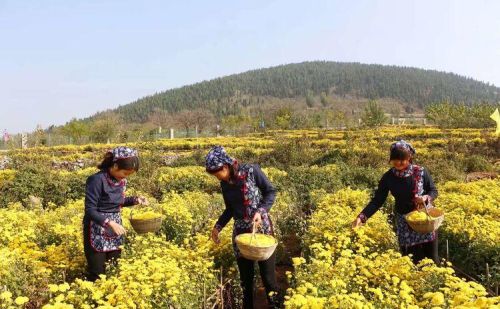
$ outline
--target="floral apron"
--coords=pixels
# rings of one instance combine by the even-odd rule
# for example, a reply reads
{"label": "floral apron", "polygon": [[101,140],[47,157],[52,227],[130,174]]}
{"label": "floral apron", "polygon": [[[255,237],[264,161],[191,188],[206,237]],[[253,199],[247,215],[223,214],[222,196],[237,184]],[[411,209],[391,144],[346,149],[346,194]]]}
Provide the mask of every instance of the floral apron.
{"label": "floral apron", "polygon": [[[107,252],[121,250],[120,246],[123,244],[124,239],[123,235],[116,235],[112,229],[109,225],[104,227],[90,220],[90,243],[93,249],[98,252]],[[115,213],[111,213],[101,212],[101,213],[105,218],[115,222],[122,225],[121,215],[119,212]]]}
{"label": "floral apron", "polygon": [[[434,232],[423,234],[417,232],[412,229],[407,222],[404,215],[398,213],[396,218],[398,241],[400,246],[405,248],[428,242],[435,241],[436,233]],[[423,182],[424,182],[423,177],[424,169],[416,165],[413,168],[413,175],[412,175],[414,183],[413,196],[417,195],[420,196],[424,195]],[[426,209],[432,206],[425,205]],[[416,210],[416,202],[415,205]]]}
{"label": "floral apron", "polygon": [[[262,197],[262,195],[254,179],[253,168],[251,165],[242,165],[239,169],[237,178],[242,184],[241,189],[243,197],[244,213],[244,218],[240,219],[234,220],[232,239],[233,249],[236,257],[240,258],[240,253],[235,241],[237,235],[245,233],[251,233],[253,228],[253,224],[252,220],[256,212],[259,212],[259,207]],[[274,233],[271,220],[269,214],[265,211],[261,211],[262,222],[260,228],[261,232],[268,235],[273,235]]]}

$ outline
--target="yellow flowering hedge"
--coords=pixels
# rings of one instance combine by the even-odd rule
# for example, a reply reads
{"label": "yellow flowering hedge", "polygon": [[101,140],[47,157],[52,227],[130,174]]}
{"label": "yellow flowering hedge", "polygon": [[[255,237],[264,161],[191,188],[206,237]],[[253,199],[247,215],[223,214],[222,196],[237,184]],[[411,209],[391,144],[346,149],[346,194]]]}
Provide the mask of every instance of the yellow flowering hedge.
{"label": "yellow flowering hedge", "polygon": [[[437,207],[442,208],[445,212],[445,220],[440,231],[441,247],[441,252],[445,252],[447,239],[450,260],[463,270],[480,277],[484,283],[490,283],[492,290],[500,281],[500,223],[499,219],[500,213],[500,178],[495,179],[487,179],[468,183],[448,182],[440,187],[440,196],[435,202]],[[490,277],[486,279],[486,263],[489,263]]]}
{"label": "yellow flowering hedge", "polygon": [[317,209],[309,221],[309,228],[305,236],[307,249],[306,258],[298,257],[294,259],[295,273],[289,275],[292,285],[288,292],[286,303],[287,308],[454,308],[469,306],[484,308],[499,304],[500,298],[488,297],[484,287],[478,284],[465,281],[454,274],[454,270],[448,267],[438,267],[431,261],[425,260],[416,267],[409,257],[402,257],[396,249],[396,237],[387,221],[386,216],[380,212],[371,218],[367,225],[355,230],[349,228],[353,218],[368,201],[368,192],[346,189],[333,194],[318,193],[316,197]]}
{"label": "yellow flowering hedge", "polygon": [[169,167],[162,167],[159,172],[159,176],[158,180],[162,188],[165,192],[176,191],[191,191],[196,190],[217,191],[220,187],[219,183],[215,177],[207,173],[204,167],[200,166],[185,166],[177,168]]}
{"label": "yellow flowering hedge", "polygon": [[64,305],[72,305],[76,308],[166,308],[199,308],[205,301],[206,293],[213,291],[217,283],[217,274],[213,268],[213,258],[208,254],[210,246],[208,238],[191,245],[188,241],[182,246],[178,246],[168,241],[163,237],[150,234],[144,236],[132,235],[128,236],[123,254],[117,265],[107,276],[103,275],[100,279],[93,283],[77,279],[70,286],[64,283],[59,285],[55,284],[49,285],[49,291],[51,295],[50,303],[44,306],[45,309],[54,308],[59,308]]}
{"label": "yellow flowering hedge", "polygon": [[[359,145],[385,150],[392,140],[402,137],[410,141],[419,149],[428,149],[441,148],[451,142],[457,144],[469,144],[479,146],[484,144],[493,138],[493,130],[469,129],[441,129],[434,127],[388,126],[371,129],[356,129],[344,131],[328,130],[297,130],[291,131],[271,130],[264,133],[257,133],[242,137],[219,137],[166,139],[146,142],[128,142],[124,145],[140,149],[143,156],[148,156],[153,153],[160,151],[165,155],[184,155],[190,151],[205,150],[214,145],[225,145],[233,155],[238,156],[247,152],[258,154],[267,153],[275,147],[277,138],[312,138],[311,145],[318,149],[333,148],[343,149],[351,145],[348,141],[358,141]],[[73,161],[77,159],[83,159],[93,161],[100,160],[106,151],[121,144],[89,144],[85,145],[67,145],[48,147],[43,146],[32,148],[28,151],[20,150],[9,150],[9,156],[20,160],[33,161],[35,157],[39,161]]]}
{"label": "yellow flowering hedge", "polygon": [[[51,211],[40,209],[27,210],[18,204],[14,204],[7,208],[0,210],[0,286],[4,287],[4,292],[9,292],[13,301],[19,297],[28,297],[33,304],[41,305],[47,298],[46,287],[48,283],[68,280],[72,280],[76,277],[81,276],[84,264],[83,247],[81,226],[83,203],[79,201]],[[0,299],[0,308],[8,308],[11,304],[5,293],[4,298]]]}
{"label": "yellow flowering hedge", "polygon": [[[99,306],[117,306],[117,308],[155,308],[173,306],[177,308],[195,308],[204,302],[208,293],[215,291],[217,274],[214,267],[213,246],[206,235],[195,235],[196,222],[202,222],[201,211],[210,212],[210,195],[200,192],[191,192],[181,195],[174,193],[169,195],[168,202],[160,203],[162,211],[170,216],[175,208],[181,209],[180,213],[193,212],[186,216],[187,220],[181,220],[177,211],[171,218],[170,224],[176,223],[180,230],[185,230],[177,245],[167,240],[164,234],[140,236],[134,233],[126,219],[124,223],[128,231],[123,253],[117,267],[110,272],[108,276],[94,284],[81,280],[85,265],[83,250],[82,229],[83,201],[79,201],[51,210],[36,209],[27,211],[19,205],[12,205],[8,208],[0,210],[0,284],[3,292],[0,297],[0,308],[16,308],[28,302],[37,307],[49,302],[46,308],[93,308]],[[130,212],[130,208],[124,208],[124,219]],[[220,208],[217,198],[213,207]]]}

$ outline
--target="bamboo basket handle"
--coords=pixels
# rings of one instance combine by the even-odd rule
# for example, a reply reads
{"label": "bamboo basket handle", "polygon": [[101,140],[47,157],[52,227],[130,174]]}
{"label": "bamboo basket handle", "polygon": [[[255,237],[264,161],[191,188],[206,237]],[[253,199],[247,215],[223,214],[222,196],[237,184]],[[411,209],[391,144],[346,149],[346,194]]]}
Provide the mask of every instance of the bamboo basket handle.
{"label": "bamboo basket handle", "polygon": [[423,204],[424,206],[423,207],[427,215],[427,220],[428,222],[432,221],[430,219],[431,217],[428,211],[427,205],[425,205],[429,203],[425,202]]}
{"label": "bamboo basket handle", "polygon": [[250,246],[255,237],[257,227],[256,229],[256,225],[254,221],[252,223],[252,234],[250,242]]}
{"label": "bamboo basket handle", "polygon": [[430,219],[431,217],[428,211],[428,209],[426,203],[427,202],[422,202],[424,203],[417,203],[417,208],[416,206],[417,211],[421,211],[423,207],[424,212],[425,210],[426,216],[427,222],[428,222],[432,221]]}

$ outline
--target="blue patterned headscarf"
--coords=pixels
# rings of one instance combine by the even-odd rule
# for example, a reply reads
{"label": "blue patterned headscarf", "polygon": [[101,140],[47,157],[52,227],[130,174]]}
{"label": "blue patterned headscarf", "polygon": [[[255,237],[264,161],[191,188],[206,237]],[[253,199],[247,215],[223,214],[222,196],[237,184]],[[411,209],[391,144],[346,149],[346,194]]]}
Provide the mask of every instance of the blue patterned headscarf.
{"label": "blue patterned headscarf", "polygon": [[391,145],[390,150],[392,151],[393,149],[400,148],[405,150],[411,154],[413,157],[416,153],[416,152],[414,148],[407,142],[403,140],[399,140]]}
{"label": "blue patterned headscarf", "polygon": [[213,172],[218,170],[222,168],[225,164],[232,165],[236,162],[236,160],[228,155],[225,150],[222,146],[214,146],[208,153],[206,156],[206,160],[205,164],[207,172]]}
{"label": "blue patterned headscarf", "polygon": [[110,151],[113,155],[113,162],[115,162],[121,159],[124,159],[138,156],[138,151],[132,148],[131,148],[124,146],[119,146]]}

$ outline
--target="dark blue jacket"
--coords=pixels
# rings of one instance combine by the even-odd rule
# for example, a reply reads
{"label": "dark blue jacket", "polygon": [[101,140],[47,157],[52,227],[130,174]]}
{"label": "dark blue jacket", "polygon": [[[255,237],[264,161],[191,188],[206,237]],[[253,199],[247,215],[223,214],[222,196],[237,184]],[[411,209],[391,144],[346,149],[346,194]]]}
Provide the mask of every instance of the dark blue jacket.
{"label": "dark blue jacket", "polygon": [[[377,189],[375,192],[374,196],[362,212],[369,219],[384,203],[390,191],[395,199],[395,212],[404,215],[414,210],[413,198],[414,180],[414,176],[404,177],[399,177],[393,174],[392,170],[388,170],[383,176],[380,181]],[[424,195],[429,195],[433,200],[437,198],[438,192],[430,175],[427,171],[427,169],[424,169],[423,176],[423,185]]]}
{"label": "dark blue jacket", "polygon": [[124,186],[112,186],[106,176],[107,171],[101,171],[89,177],[86,182],[85,209],[84,222],[88,222],[91,220],[103,226],[105,219],[100,213],[105,212],[119,212],[121,206],[130,206],[135,205],[137,200],[136,197],[124,197]]}
{"label": "dark blue jacket", "polygon": [[[243,203],[243,196],[241,190],[243,184],[241,180],[233,184],[225,181],[221,181],[221,188],[226,208],[215,225],[222,228],[229,222],[231,218],[235,219],[243,219],[245,207]],[[255,182],[261,193],[262,197],[258,208],[262,208],[269,212],[274,202],[276,195],[276,190],[261,169],[258,164],[252,164]]]}

